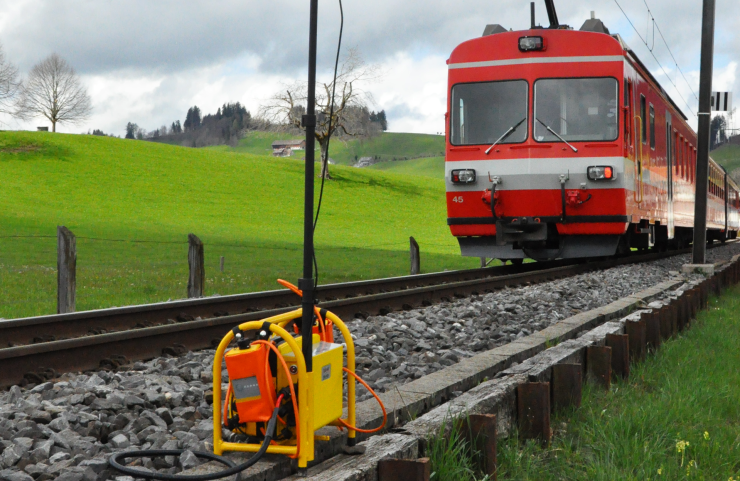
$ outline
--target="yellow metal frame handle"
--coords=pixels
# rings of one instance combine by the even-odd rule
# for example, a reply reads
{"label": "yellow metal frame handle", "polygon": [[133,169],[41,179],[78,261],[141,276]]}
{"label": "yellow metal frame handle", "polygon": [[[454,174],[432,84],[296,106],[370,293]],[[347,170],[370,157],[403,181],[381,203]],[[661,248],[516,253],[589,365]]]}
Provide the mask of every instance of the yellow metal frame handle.
{"label": "yellow metal frame handle", "polygon": [[[298,468],[305,468],[314,458],[314,445],[315,437],[313,429],[313,392],[312,377],[307,375],[305,361],[300,346],[285,328],[288,323],[302,316],[302,308],[262,320],[246,322],[238,326],[243,331],[261,329],[265,322],[270,323],[270,331],[283,339],[294,353],[298,369],[299,429],[296,446],[272,445],[267,448],[267,453],[298,456]],[[234,337],[233,331],[228,331],[217,347],[213,367],[213,407],[214,453],[221,456],[224,451],[256,452],[261,448],[261,444],[237,443],[224,442],[222,438],[222,389],[221,389],[223,358],[226,349]],[[342,333],[347,349],[347,369],[355,372],[355,350],[351,334],[343,321],[333,313],[327,311],[327,316]],[[355,379],[350,375],[348,379],[348,423],[354,427],[356,421],[355,402]],[[349,429],[349,438],[355,438],[356,431]]]}

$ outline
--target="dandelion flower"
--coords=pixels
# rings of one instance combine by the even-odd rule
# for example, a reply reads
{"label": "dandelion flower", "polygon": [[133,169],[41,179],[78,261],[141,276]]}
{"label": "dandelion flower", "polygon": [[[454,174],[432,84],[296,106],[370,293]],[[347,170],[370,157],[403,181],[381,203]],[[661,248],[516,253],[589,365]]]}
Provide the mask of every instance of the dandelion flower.
{"label": "dandelion flower", "polygon": [[705,440],[709,440],[710,437],[708,432],[706,430],[704,433],[704,438]]}
{"label": "dandelion flower", "polygon": [[659,475],[662,475],[663,471],[663,467],[662,466],[657,470],[657,474]]}

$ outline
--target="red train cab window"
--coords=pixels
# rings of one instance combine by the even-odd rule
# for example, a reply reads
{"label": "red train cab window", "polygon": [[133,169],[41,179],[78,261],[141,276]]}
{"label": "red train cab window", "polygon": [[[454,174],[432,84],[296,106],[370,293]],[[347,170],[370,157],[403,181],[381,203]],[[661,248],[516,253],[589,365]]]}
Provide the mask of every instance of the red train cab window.
{"label": "red train cab window", "polygon": [[496,142],[500,144],[523,143],[528,135],[528,98],[529,86],[526,80],[499,81],[456,84],[452,87],[450,113],[451,141],[452,145],[476,145],[485,144],[490,145]]}
{"label": "red train cab window", "polygon": [[568,142],[599,141],[615,141],[619,136],[619,115],[618,111],[619,91],[619,84],[616,79],[609,77],[601,78],[546,78],[537,80],[534,84],[534,117],[532,121],[535,142],[559,142],[563,139]]}

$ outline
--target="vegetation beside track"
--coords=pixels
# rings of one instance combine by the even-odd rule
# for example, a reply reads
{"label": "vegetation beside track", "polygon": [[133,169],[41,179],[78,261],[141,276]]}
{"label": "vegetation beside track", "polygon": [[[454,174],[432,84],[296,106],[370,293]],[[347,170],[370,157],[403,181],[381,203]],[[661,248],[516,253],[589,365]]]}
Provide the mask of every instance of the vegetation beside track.
{"label": "vegetation beside track", "polygon": [[[346,142],[334,138],[330,147],[330,158],[339,165],[354,165],[361,156],[377,157],[382,167],[370,167],[386,170],[400,169],[399,173],[406,174],[433,176],[437,175],[442,179],[445,142],[444,136],[423,134],[385,132],[371,139],[357,140],[353,139]],[[233,147],[221,146],[208,148],[223,151],[229,151],[259,155],[272,155],[272,142],[278,140],[301,140],[301,136],[270,132],[251,131]],[[306,152],[298,150],[293,152],[292,158],[303,159]]]}
{"label": "vegetation beside track", "polygon": [[[162,144],[94,136],[27,132],[0,132],[0,168],[4,174],[0,199],[0,317],[9,318],[54,313],[56,308],[56,225],[67,225],[78,237],[77,310],[161,301],[185,297],[187,281],[187,234],[192,231],[204,241],[206,258],[206,295],[235,293],[277,288],[276,277],[295,280],[301,272],[303,165],[300,161],[228,151],[222,148],[193,149]],[[321,283],[334,282],[408,274],[408,236],[415,236],[421,247],[423,272],[477,267],[478,259],[462,258],[446,224],[443,180],[335,166],[332,171],[334,180],[327,181],[321,217],[316,233],[317,251]],[[220,255],[225,257],[225,273],[218,270]],[[272,140],[260,139],[267,146]]]}
{"label": "vegetation beside track", "polygon": [[725,168],[736,181],[740,181],[740,145],[730,144],[726,144],[710,152],[710,156],[717,162]]}
{"label": "vegetation beside track", "polygon": [[671,480],[686,479],[735,481],[740,478],[740,352],[737,348],[740,342],[740,287],[736,286],[725,293],[721,299],[710,299],[710,309],[700,312],[691,328],[663,345],[657,353],[649,355],[644,363],[632,366],[629,380],[613,383],[609,393],[590,385],[585,385],[582,406],[578,410],[554,416],[551,424],[554,431],[553,443],[544,450],[534,443],[521,444],[513,437],[498,445],[499,480]]}

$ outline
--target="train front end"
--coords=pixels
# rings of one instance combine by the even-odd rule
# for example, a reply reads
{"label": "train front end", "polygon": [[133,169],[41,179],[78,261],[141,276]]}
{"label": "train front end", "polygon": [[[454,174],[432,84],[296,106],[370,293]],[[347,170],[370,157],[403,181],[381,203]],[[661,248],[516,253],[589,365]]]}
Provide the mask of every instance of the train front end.
{"label": "train front end", "polygon": [[626,112],[620,99],[625,69],[624,49],[619,41],[608,34],[560,29],[535,29],[513,32],[494,25],[486,30],[488,34],[459,45],[449,58],[446,164],[448,223],[452,234],[458,238],[463,255],[507,260],[594,257],[612,255],[620,248],[620,238],[629,224],[625,187],[632,177],[624,124]]}

